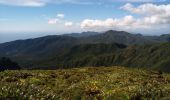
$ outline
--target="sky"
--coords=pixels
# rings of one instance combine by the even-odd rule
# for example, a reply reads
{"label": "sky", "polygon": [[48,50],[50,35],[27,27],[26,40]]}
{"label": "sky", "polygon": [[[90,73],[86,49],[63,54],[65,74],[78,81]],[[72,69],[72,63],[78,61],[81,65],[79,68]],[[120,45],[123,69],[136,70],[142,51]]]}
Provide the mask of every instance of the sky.
{"label": "sky", "polygon": [[47,35],[60,34],[76,32],[91,31],[103,32],[111,29],[116,30],[126,31],[134,33],[139,33],[147,35],[151,35],[170,34],[170,0],[0,0],[0,43],[18,39],[32,38],[35,37]]}

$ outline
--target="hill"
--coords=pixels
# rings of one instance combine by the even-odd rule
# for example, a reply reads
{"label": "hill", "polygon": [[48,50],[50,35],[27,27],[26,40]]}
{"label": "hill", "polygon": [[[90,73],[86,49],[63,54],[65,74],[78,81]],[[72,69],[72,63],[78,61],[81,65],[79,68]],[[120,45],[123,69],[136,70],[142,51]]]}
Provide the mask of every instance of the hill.
{"label": "hill", "polygon": [[47,66],[49,67],[44,67],[45,69],[52,68],[71,68],[77,66],[75,67],[94,66],[121,66],[119,65],[125,66],[143,68],[151,69],[155,69],[163,71],[170,72],[170,66],[169,68],[170,62],[170,43],[151,44],[145,45],[135,45],[129,46],[118,44],[114,43],[116,44],[84,44],[75,46],[66,52],[62,55],[58,56],[54,56],[53,58],[47,59],[35,63],[36,66],[40,65],[39,69],[43,69],[42,65]]}
{"label": "hill", "polygon": [[110,30],[102,34],[95,35],[88,37],[83,38],[81,42],[87,41],[87,43],[116,43],[128,45],[139,44],[147,44],[152,43],[163,42],[161,41],[155,40],[150,38],[146,38],[146,37],[140,34],[133,34],[123,31],[118,31]]}
{"label": "hill", "polygon": [[56,70],[51,71],[49,70],[35,70],[30,71],[26,70],[18,71],[10,71],[0,72],[0,99],[9,99],[13,98],[18,99],[48,99],[52,100],[61,99],[73,99],[71,100],[78,99],[95,99],[99,100],[103,99],[108,100],[130,100],[153,99],[169,99],[170,93],[170,75],[162,73],[155,71],[151,71],[119,67],[113,66],[115,67],[111,67],[89,68],[91,67],[81,68],[70,69]]}
{"label": "hill", "polygon": [[48,36],[44,37],[34,39],[20,40],[19,40],[11,42],[7,42],[7,43],[0,44],[0,55],[1,57],[5,56],[6,57],[11,57],[9,58],[14,59],[22,63],[24,57],[24,60],[29,62],[30,60],[34,60],[34,61],[43,59],[49,56],[61,54],[64,51],[68,51],[66,50],[72,47],[72,46],[76,44],[77,39],[72,37],[64,36]]}
{"label": "hill", "polygon": [[[64,61],[63,64],[68,64],[68,65],[64,67],[71,67],[72,65],[77,66],[88,66],[86,65],[93,66],[105,66],[118,65],[134,67],[142,68],[157,69],[168,72],[170,72],[170,66],[169,68],[170,62],[170,43],[160,43],[158,44],[138,45],[127,46],[118,44],[96,44],[80,45],[73,47],[68,53],[63,56],[61,60],[57,60],[61,62]],[[99,49],[96,45],[100,46],[100,48]],[[52,61],[50,62],[56,62],[54,61],[50,60]],[[63,66],[65,65],[61,65],[59,66]],[[111,47],[112,45],[112,49]],[[88,51],[87,49],[88,47]]]}
{"label": "hill", "polygon": [[150,43],[161,42],[161,41],[149,39],[139,34],[131,34],[127,32],[121,31],[115,31],[111,30],[101,34],[93,32],[90,32],[82,33],[80,37],[79,35],[75,36],[71,34],[69,35],[59,35],[47,36],[33,39],[21,40],[14,41],[0,44],[0,55],[11,56],[19,56],[24,54],[40,56],[41,55],[56,51],[54,52],[59,53],[61,52],[58,52],[64,49],[64,50],[78,44],[82,44],[105,43],[116,43],[128,45],[137,44],[146,44]]}
{"label": "hill", "polygon": [[164,42],[168,42],[168,35],[156,36],[144,36],[140,34],[131,34],[127,32],[121,31],[115,31],[111,30],[104,33],[84,33],[89,35],[74,36],[70,35],[71,36],[58,35],[42,37],[33,39],[21,40],[14,41],[0,44],[0,57],[8,57],[15,61],[19,63],[22,68],[27,69],[45,69],[68,68],[73,67],[94,66],[106,66],[117,65],[141,67],[150,68],[154,68],[167,71],[170,71],[168,66],[169,62],[169,43],[161,43]]}
{"label": "hill", "polygon": [[[48,66],[49,67],[43,67],[46,69],[50,68],[49,65],[50,67],[55,69],[58,68],[70,68],[75,67],[92,66],[104,66],[109,65],[113,54],[114,55],[115,55],[120,52],[128,46],[120,44],[115,43],[111,44],[105,44],[99,43],[97,44],[83,44],[77,45],[68,50],[68,52],[66,52],[62,55],[56,56],[50,57],[52,58],[45,59],[41,61],[35,63],[37,64],[34,65],[39,66],[37,65],[41,66],[39,69],[42,69],[42,66]],[[105,58],[105,62],[104,60]]]}

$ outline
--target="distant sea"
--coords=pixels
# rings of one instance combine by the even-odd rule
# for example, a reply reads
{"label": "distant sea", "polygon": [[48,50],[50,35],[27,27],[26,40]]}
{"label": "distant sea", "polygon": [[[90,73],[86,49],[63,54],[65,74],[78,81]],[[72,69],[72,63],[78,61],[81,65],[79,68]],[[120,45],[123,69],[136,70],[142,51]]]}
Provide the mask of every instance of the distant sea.
{"label": "distant sea", "polygon": [[42,33],[0,33],[0,43],[8,42],[18,40],[27,39],[40,37],[50,35],[58,35],[56,34]]}

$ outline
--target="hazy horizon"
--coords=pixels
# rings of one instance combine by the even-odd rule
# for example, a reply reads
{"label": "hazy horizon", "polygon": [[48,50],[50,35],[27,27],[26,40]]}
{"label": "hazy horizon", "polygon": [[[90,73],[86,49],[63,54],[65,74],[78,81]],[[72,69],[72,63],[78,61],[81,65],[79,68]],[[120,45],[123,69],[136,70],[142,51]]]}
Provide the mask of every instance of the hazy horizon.
{"label": "hazy horizon", "polygon": [[166,0],[103,0],[105,1],[99,0],[92,0],[94,1],[88,0],[0,0],[0,43],[5,42],[11,41],[19,39],[23,39],[34,38],[49,35],[55,35],[67,33],[78,33],[88,31],[94,31],[101,32],[109,30],[118,30],[125,31],[133,33],[138,33],[146,35],[151,35],[170,34],[170,1]]}
{"label": "hazy horizon", "polygon": [[[29,33],[25,32],[23,33],[0,33],[0,43],[11,42],[12,41],[19,40],[32,39],[40,37],[42,37],[50,35],[57,35],[70,34],[75,33],[80,34],[84,32],[74,32],[68,33],[70,32],[62,33],[61,31],[61,33],[43,32],[37,33],[39,32],[35,33]],[[135,34],[142,34],[144,36],[159,36],[163,34],[146,34],[138,33],[130,32],[128,33]],[[101,31],[101,32],[98,33],[103,33],[107,31]],[[117,31],[122,31],[120,30],[114,30]],[[90,32],[88,31],[83,31],[86,32]],[[97,31],[92,31],[95,32]],[[106,30],[108,31],[110,30]]]}

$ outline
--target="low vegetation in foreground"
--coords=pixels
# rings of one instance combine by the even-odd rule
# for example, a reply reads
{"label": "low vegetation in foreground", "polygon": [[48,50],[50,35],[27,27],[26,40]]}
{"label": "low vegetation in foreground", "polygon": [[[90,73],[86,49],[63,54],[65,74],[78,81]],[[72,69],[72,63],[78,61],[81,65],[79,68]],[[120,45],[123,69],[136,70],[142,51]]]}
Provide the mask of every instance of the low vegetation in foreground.
{"label": "low vegetation in foreground", "polygon": [[28,70],[12,71],[8,71],[0,72],[0,99],[28,99],[32,100],[39,99],[43,100],[46,99],[52,100],[50,99],[71,100],[69,99],[76,100],[91,100],[95,99],[102,100],[100,99],[109,100],[132,100],[149,99],[158,100],[162,99],[166,100],[170,99],[170,75],[161,72],[155,71],[144,70],[119,67],[102,67],[98,68],[94,67],[89,67],[87,68],[61,69],[62,70]]}

